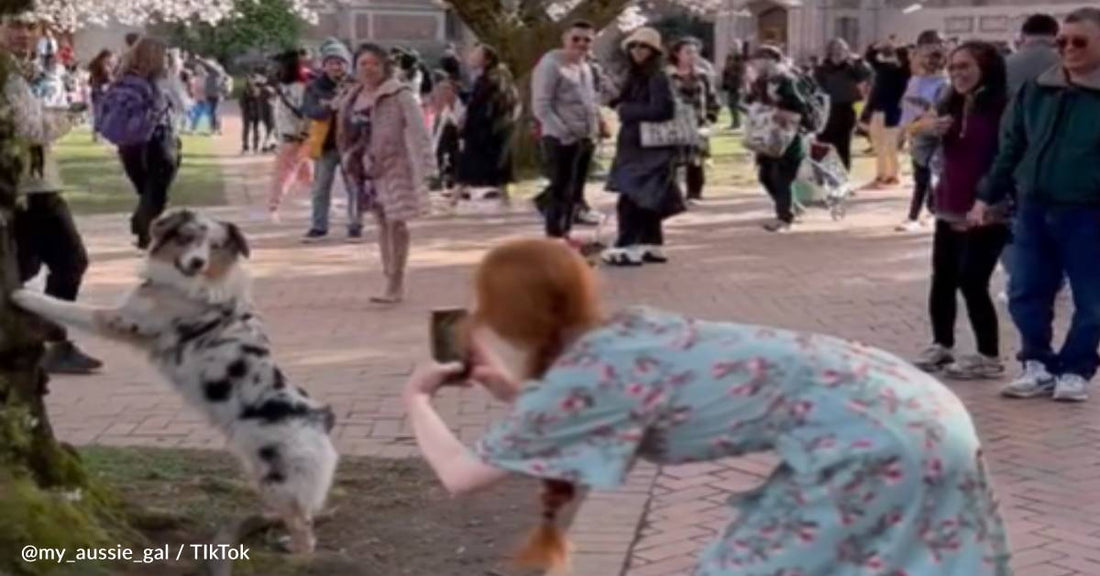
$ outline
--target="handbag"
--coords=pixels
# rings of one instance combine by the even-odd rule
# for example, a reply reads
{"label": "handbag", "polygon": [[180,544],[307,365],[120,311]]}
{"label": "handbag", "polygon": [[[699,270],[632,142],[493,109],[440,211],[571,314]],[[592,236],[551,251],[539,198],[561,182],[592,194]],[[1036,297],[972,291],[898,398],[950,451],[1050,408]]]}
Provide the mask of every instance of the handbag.
{"label": "handbag", "polygon": [[314,160],[318,159],[323,155],[324,145],[331,127],[331,120],[311,120],[305,142],[305,148],[310,158]]}
{"label": "handbag", "polygon": [[674,116],[671,120],[663,122],[642,122],[640,126],[641,144],[643,148],[687,147],[696,145],[700,141],[699,127],[694,108],[677,98],[675,102],[675,111]]}
{"label": "handbag", "polygon": [[764,157],[775,158],[783,157],[798,135],[798,122],[779,123],[776,108],[760,104],[754,104],[749,107],[745,128],[744,139],[744,148]]}

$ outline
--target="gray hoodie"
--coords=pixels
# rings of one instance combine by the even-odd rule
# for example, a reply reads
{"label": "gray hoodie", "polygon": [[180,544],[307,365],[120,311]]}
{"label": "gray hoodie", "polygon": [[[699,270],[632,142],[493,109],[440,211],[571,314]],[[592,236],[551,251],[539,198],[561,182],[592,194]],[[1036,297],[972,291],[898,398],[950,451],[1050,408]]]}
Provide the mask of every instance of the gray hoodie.
{"label": "gray hoodie", "polygon": [[1060,59],[1053,39],[1032,39],[1015,53],[1006,59],[1007,79],[1010,96],[1014,95],[1026,83],[1037,78],[1049,70],[1059,65]]}
{"label": "gray hoodie", "polygon": [[533,73],[532,96],[532,107],[534,115],[539,122],[543,137],[552,137],[567,145],[581,140],[598,138],[599,129],[599,113],[594,72],[589,64],[582,62],[576,65],[567,65],[563,51],[559,49],[547,53],[541,60]]}

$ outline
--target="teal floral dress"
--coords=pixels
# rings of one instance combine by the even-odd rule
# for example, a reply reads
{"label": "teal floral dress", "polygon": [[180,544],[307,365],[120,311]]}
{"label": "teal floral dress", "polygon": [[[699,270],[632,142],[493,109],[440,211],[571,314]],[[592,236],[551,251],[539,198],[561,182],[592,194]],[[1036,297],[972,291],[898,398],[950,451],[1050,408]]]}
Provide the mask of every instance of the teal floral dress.
{"label": "teal floral dress", "polygon": [[637,457],[665,465],[704,461],[774,449],[782,462],[763,486],[732,501],[737,514],[722,536],[703,553],[696,576],[1010,576],[1006,538],[984,467],[975,427],[960,400],[939,382],[886,352],[833,338],[737,324],[701,322],[644,308],[624,312],[572,345],[539,382],[528,383],[507,418],[493,426],[476,450],[489,465],[541,478],[563,479],[598,489],[619,485]]}

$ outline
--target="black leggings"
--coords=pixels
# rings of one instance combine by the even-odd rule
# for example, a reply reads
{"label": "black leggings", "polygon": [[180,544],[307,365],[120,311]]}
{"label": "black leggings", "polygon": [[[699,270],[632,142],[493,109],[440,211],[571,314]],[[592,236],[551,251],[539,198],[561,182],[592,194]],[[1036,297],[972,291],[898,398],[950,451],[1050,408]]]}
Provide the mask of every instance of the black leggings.
{"label": "black leggings", "polygon": [[[178,143],[174,136],[162,137],[158,135],[146,144],[118,148],[125,172],[133,185],[139,200],[131,217],[131,231],[135,236],[139,247],[144,248],[148,246],[149,240],[150,226],[165,210],[168,200],[169,189],[176,176],[179,165],[179,156]],[[177,150],[169,150],[170,146],[177,146]]]}
{"label": "black leggings", "polygon": [[933,270],[929,306],[935,343],[953,349],[955,342],[954,326],[957,314],[956,293],[962,291],[979,353],[991,357],[999,356],[999,329],[996,311],[989,293],[989,283],[1001,253],[1009,237],[1009,229],[1001,224],[962,231],[953,229],[949,223],[937,220],[935,230],[932,260]]}
{"label": "black leggings", "polygon": [[663,245],[662,219],[660,213],[640,207],[626,194],[620,193],[617,209],[619,232],[618,238],[615,244],[617,248],[624,248],[638,246],[658,246]]}
{"label": "black leggings", "polygon": [[930,166],[921,164],[915,161],[913,163],[914,185],[908,217],[909,221],[918,221],[922,207],[926,205],[930,214],[933,210],[932,181],[932,171]]}
{"label": "black leggings", "polygon": [[846,169],[851,170],[851,143],[857,121],[856,113],[852,104],[837,104],[831,108],[826,126],[817,139],[822,142],[830,144],[835,148]]}
{"label": "black leggings", "polygon": [[686,179],[687,199],[702,200],[702,193],[706,183],[705,168],[701,160],[698,165],[692,162],[689,162],[685,165]]}
{"label": "black leggings", "polygon": [[[260,147],[260,130],[261,118],[258,116],[251,116],[243,118],[242,146],[242,150],[246,151],[250,150],[259,151]],[[249,137],[251,133],[252,139],[252,147],[249,146]]]}
{"label": "black leggings", "polygon": [[794,217],[792,209],[792,185],[797,175],[800,163],[799,159],[783,158],[771,158],[759,157],[758,161],[759,171],[759,180],[775,203],[776,217],[781,221],[788,223],[793,222]]}
{"label": "black leggings", "polygon": [[[15,211],[14,226],[20,279],[24,282],[36,276],[44,265],[48,270],[45,289],[46,294],[65,301],[75,301],[78,295],[83,276],[88,266],[88,256],[67,204],[58,193],[40,193],[26,195],[26,204]],[[52,325],[46,338],[54,342],[67,340],[66,331],[61,327]]]}

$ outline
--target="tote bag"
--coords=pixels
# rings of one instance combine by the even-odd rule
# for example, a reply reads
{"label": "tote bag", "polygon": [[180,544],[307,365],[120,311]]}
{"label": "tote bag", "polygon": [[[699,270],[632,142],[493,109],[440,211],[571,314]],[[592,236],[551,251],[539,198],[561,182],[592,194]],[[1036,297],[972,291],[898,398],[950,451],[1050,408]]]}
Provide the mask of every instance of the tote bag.
{"label": "tote bag", "polygon": [[310,159],[317,160],[323,155],[324,144],[331,127],[331,120],[326,120],[322,121],[316,120],[311,120],[309,126],[308,133],[304,147]]}
{"label": "tote bag", "polygon": [[700,139],[699,128],[694,109],[689,105],[677,98],[675,102],[675,114],[671,120],[663,122],[643,122],[640,126],[641,144],[643,148],[687,147],[696,145]]}
{"label": "tote bag", "polygon": [[772,158],[779,158],[783,156],[798,135],[799,122],[789,122],[782,125],[778,120],[775,107],[758,104],[753,104],[749,108],[744,136],[744,144],[745,148],[762,156]]}

